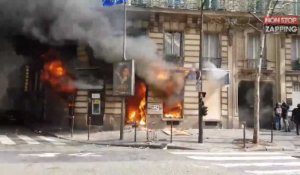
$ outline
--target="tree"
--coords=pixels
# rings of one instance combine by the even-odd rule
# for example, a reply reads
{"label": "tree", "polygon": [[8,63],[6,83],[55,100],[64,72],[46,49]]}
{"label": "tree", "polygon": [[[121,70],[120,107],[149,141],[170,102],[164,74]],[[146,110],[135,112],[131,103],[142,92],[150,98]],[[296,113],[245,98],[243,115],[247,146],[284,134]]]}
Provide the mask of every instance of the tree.
{"label": "tree", "polygon": [[[254,124],[253,143],[259,144],[259,135],[260,125],[259,121],[260,111],[260,84],[261,74],[262,60],[264,55],[265,47],[266,34],[265,34],[262,29],[262,33],[263,37],[261,39],[260,55],[258,61],[258,65],[256,71],[255,91],[256,92],[255,96],[254,113]],[[269,0],[268,4],[268,8],[267,15],[265,16],[270,16],[272,15],[278,0]]]}

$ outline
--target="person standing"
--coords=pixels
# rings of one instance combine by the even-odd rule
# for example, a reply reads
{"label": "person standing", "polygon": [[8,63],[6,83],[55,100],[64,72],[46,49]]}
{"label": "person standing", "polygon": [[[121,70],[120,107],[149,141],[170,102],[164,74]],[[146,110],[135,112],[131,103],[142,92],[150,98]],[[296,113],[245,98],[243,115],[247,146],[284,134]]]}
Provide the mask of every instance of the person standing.
{"label": "person standing", "polygon": [[282,110],[282,115],[284,126],[285,132],[290,132],[289,123],[287,115],[288,115],[289,105],[285,102],[283,102],[281,106]]}
{"label": "person standing", "polygon": [[298,104],[296,109],[295,107],[292,112],[292,120],[295,124],[296,128],[296,134],[299,135],[299,131],[300,119],[300,104]]}
{"label": "person standing", "polygon": [[275,117],[275,129],[277,130],[281,130],[281,118],[282,110],[280,104],[281,103],[276,103],[276,105],[274,109]]}

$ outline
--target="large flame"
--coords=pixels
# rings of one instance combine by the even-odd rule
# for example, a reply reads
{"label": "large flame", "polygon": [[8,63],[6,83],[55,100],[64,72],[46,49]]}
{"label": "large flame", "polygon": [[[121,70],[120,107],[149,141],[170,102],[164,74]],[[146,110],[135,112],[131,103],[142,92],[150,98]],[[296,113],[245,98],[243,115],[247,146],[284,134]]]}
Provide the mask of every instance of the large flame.
{"label": "large flame", "polygon": [[151,65],[153,70],[153,73],[156,74],[154,85],[152,86],[154,91],[155,96],[161,97],[162,98],[164,102],[163,107],[163,115],[165,119],[182,119],[183,101],[183,91],[185,83],[186,76],[190,73],[191,69],[182,68],[176,67],[178,68],[167,68],[163,66],[154,63],[154,64]]}
{"label": "large flame", "polygon": [[152,71],[152,75],[155,75],[153,81],[154,82],[149,82],[151,87],[156,91],[157,96],[159,96],[165,99],[166,99],[174,95],[178,94],[183,90],[186,76],[187,76],[187,71],[181,70],[180,68],[176,68],[172,67],[173,68],[167,68],[164,66],[154,63],[148,66],[150,66]]}
{"label": "large flame", "polygon": [[146,104],[146,86],[144,83],[137,81],[139,82],[136,82],[135,90],[136,90],[135,96],[127,98],[127,118],[126,123],[128,124],[132,124],[136,123],[138,125],[145,125],[146,123],[146,108],[145,110]]}
{"label": "large flame", "polygon": [[164,105],[164,109],[163,110],[164,114],[164,118],[167,119],[182,119],[182,108],[183,110],[182,104],[183,103],[179,102],[174,106],[172,106]]}
{"label": "large flame", "polygon": [[77,90],[76,89],[74,85],[74,80],[71,75],[67,72],[65,67],[64,66],[62,61],[56,57],[55,59],[49,60],[45,63],[41,74],[41,80],[50,84],[52,88],[58,92],[63,93],[73,93]]}

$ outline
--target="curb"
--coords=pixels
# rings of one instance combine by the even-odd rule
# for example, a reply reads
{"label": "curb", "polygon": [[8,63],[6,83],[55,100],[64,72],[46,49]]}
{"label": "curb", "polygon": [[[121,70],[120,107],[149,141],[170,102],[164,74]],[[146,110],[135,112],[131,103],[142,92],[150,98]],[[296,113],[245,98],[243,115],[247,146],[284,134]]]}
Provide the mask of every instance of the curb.
{"label": "curb", "polygon": [[[88,141],[76,140],[74,139],[61,136],[55,134],[50,131],[44,131],[39,129],[31,128],[30,129],[35,133],[41,135],[54,137],[59,139],[72,141],[80,143],[107,146],[125,147],[140,148],[161,149],[167,149],[188,150],[205,150],[207,149],[199,148],[195,148],[184,146],[180,146],[172,145],[172,143],[145,143],[141,142],[127,143],[99,143],[95,141]],[[259,146],[261,147],[244,148],[240,148],[237,150],[249,152],[260,151],[274,152],[275,151],[296,151],[297,149],[289,147],[271,146]]]}
{"label": "curb", "polygon": [[92,144],[106,146],[126,147],[141,148],[161,149],[171,149],[190,150],[196,150],[198,149],[187,147],[173,145],[169,145],[165,143],[150,144],[148,143],[98,143],[94,141],[85,141],[75,140],[73,139],[60,136],[57,135],[47,131],[37,130],[33,129],[33,133],[34,132],[37,134],[47,136],[51,136],[56,138],[65,140],[74,141],[79,143]]}
{"label": "curb", "polygon": [[297,149],[286,147],[270,146],[263,146],[265,147],[257,148],[252,148],[254,149],[250,148],[245,148],[244,150],[249,152],[254,151],[265,151],[269,152],[282,151],[296,151]]}

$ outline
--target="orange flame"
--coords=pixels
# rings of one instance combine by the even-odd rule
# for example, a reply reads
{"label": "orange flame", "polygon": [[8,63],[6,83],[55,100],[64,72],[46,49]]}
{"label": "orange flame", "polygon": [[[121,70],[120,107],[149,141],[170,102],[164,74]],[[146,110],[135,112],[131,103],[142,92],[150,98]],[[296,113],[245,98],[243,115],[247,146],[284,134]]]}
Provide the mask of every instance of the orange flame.
{"label": "orange flame", "polygon": [[170,106],[164,105],[164,109],[163,110],[164,114],[164,118],[169,119],[181,119],[182,117],[182,108],[183,110],[182,104],[183,103],[179,102],[174,106]]}
{"label": "orange flame", "polygon": [[145,111],[146,101],[146,97],[144,97],[140,103],[139,108],[141,118],[139,124],[141,125],[145,125],[146,123],[146,115]]}
{"label": "orange flame", "polygon": [[160,80],[167,80],[169,77],[168,73],[165,71],[160,71],[157,76],[157,79]]}
{"label": "orange flame", "polygon": [[61,60],[56,59],[49,62],[44,65],[43,70],[41,76],[41,80],[45,82],[48,82],[56,91],[64,93],[72,93],[76,90],[73,83],[73,78],[67,73],[65,68]]}
{"label": "orange flame", "polygon": [[135,122],[139,125],[145,125],[146,123],[146,108],[145,110],[146,104],[146,86],[144,83],[140,82],[136,82],[136,91],[135,96],[129,97],[127,99],[127,118],[126,123],[129,124],[134,124]]}

